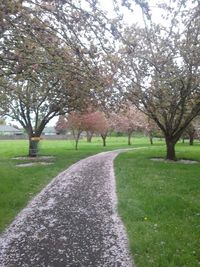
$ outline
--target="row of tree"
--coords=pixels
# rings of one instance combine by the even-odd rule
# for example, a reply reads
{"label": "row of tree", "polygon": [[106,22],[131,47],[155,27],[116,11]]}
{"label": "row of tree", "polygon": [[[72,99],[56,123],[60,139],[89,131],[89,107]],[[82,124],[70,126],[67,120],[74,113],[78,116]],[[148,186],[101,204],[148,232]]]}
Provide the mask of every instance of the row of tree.
{"label": "row of tree", "polygon": [[78,146],[78,142],[82,132],[86,132],[87,136],[87,141],[90,142],[94,134],[100,135],[103,141],[103,146],[106,146],[106,139],[108,135],[115,131],[127,133],[128,137],[128,144],[131,145],[131,136],[134,131],[138,131],[144,129],[145,125],[145,119],[142,113],[131,106],[130,106],[128,110],[124,110],[117,114],[111,113],[108,117],[104,112],[100,111],[96,111],[89,109],[82,113],[78,112],[74,112],[70,113],[67,117],[61,116],[59,118],[55,128],[56,128],[57,132],[64,132],[67,130],[71,131],[75,140],[76,146],[76,150]]}
{"label": "row of tree", "polygon": [[[146,115],[137,109],[136,107],[129,104],[130,105],[123,106],[117,114],[113,112],[109,114],[105,114],[105,112],[99,111],[94,110],[96,109],[88,108],[84,111],[80,112],[72,112],[66,116],[60,115],[55,127],[57,134],[66,134],[67,130],[71,132],[74,138],[75,142],[75,149],[78,150],[78,143],[82,133],[86,132],[87,142],[91,142],[93,136],[96,135],[101,136],[103,142],[103,146],[106,146],[106,138],[114,131],[118,133],[123,133],[127,135],[128,139],[128,145],[131,145],[131,138],[134,133],[142,133],[149,137],[151,145],[153,142],[153,137],[163,137],[161,132],[153,120],[149,119]],[[183,139],[188,138],[191,146],[193,143],[194,137],[200,138],[200,121],[196,119],[196,124],[190,124],[186,129],[182,137]]]}
{"label": "row of tree", "polygon": [[[167,150],[167,159],[176,160],[175,145],[186,129],[200,113],[200,5],[198,0],[178,0],[170,1],[164,4],[157,3],[156,7],[161,17],[159,24],[154,17],[153,7],[149,6],[145,0],[133,0],[114,1],[115,18],[109,19],[96,0],[3,0],[0,4],[0,108],[1,114],[18,121],[28,134],[30,142],[30,157],[35,149],[36,142],[39,138],[46,124],[55,116],[67,114],[71,112],[81,112],[88,106],[93,106],[108,113],[112,111],[118,111],[127,101],[150,118],[157,126],[165,137]],[[139,6],[142,12],[143,24],[127,26],[123,19],[120,3],[134,13],[135,5]]]}

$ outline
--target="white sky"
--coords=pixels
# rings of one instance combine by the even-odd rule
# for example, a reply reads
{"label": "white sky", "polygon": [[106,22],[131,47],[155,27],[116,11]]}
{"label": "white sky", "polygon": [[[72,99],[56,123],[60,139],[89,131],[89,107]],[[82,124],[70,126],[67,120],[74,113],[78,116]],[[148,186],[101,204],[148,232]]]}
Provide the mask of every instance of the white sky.
{"label": "white sky", "polygon": [[[130,25],[134,23],[138,23],[138,24],[142,25],[143,23],[141,8],[137,5],[135,3],[134,8],[134,12],[129,11],[126,7],[121,7],[120,11],[124,14],[124,19],[126,23]],[[161,15],[160,9],[155,5],[159,4],[165,2],[165,3],[170,2],[167,0],[148,0],[148,4],[149,4],[152,15],[152,19],[157,22],[162,20]],[[99,0],[99,1],[102,5],[103,9],[107,12],[110,17],[114,17],[115,15],[114,11],[113,10],[112,0]]]}

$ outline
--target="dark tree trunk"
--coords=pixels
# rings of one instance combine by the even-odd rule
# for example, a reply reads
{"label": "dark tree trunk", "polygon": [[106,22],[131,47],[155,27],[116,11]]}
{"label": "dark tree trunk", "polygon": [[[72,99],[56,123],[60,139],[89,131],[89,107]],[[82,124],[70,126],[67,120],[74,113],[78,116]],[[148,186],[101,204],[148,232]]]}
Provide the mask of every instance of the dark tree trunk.
{"label": "dark tree trunk", "polygon": [[38,146],[40,138],[41,137],[31,136],[33,137],[29,137],[29,157],[37,157],[38,155]]}
{"label": "dark tree trunk", "polygon": [[196,132],[193,126],[191,125],[190,125],[187,130],[186,132],[189,138],[189,145],[191,145],[191,147],[194,143],[194,139]]}
{"label": "dark tree trunk", "polygon": [[91,143],[92,137],[93,137],[93,133],[89,132],[86,132],[87,136],[87,142],[90,143]]}
{"label": "dark tree trunk", "polygon": [[182,138],[182,143],[185,143],[185,138]]}
{"label": "dark tree trunk", "polygon": [[194,143],[194,137],[195,136],[191,135],[189,137],[189,145],[193,145]]}
{"label": "dark tree trunk", "polygon": [[150,134],[149,138],[151,146],[152,144],[153,146],[153,138]]}
{"label": "dark tree trunk", "polygon": [[175,161],[176,159],[175,150],[175,146],[176,142],[177,141],[173,140],[166,138],[166,142],[167,152],[166,159]]}
{"label": "dark tree trunk", "polygon": [[106,145],[106,137],[105,136],[101,136],[103,141],[103,147],[107,146]]}
{"label": "dark tree trunk", "polygon": [[78,150],[78,144],[82,131],[77,131],[77,132],[74,130],[72,130],[72,132],[75,142],[75,150]]}
{"label": "dark tree trunk", "polygon": [[131,135],[132,134],[128,133],[128,145],[131,145]]}
{"label": "dark tree trunk", "polygon": [[79,139],[76,139],[75,142],[75,150],[78,150],[78,143]]}

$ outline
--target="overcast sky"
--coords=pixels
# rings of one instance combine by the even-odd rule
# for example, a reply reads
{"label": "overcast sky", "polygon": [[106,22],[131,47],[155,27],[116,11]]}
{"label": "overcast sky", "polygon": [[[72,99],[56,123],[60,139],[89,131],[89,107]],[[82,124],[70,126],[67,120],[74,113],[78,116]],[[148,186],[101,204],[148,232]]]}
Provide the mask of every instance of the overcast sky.
{"label": "overcast sky", "polygon": [[[130,24],[137,23],[141,25],[143,25],[142,15],[141,8],[137,5],[135,3],[134,7],[134,11],[133,13],[130,11],[125,7],[121,7],[121,11],[124,15],[124,19],[127,24]],[[169,0],[148,0],[148,4],[149,4],[152,15],[152,19],[157,22],[162,20],[161,15],[161,10],[156,5],[165,2],[169,2]],[[110,17],[114,17],[115,15],[115,14],[113,10],[112,0],[99,0],[103,8],[108,14]]]}

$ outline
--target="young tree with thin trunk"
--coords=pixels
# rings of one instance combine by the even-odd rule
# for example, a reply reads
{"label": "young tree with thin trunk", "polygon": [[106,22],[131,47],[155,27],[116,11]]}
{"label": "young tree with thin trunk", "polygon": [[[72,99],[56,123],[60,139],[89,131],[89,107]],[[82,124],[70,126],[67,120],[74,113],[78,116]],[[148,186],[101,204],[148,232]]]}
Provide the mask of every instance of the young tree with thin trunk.
{"label": "young tree with thin trunk", "polygon": [[97,126],[98,122],[98,111],[95,111],[94,108],[90,107],[84,112],[83,121],[84,119],[84,131],[86,132],[87,142],[91,143],[92,138],[96,131]]}
{"label": "young tree with thin trunk", "polygon": [[140,131],[144,130],[146,123],[145,117],[143,113],[134,106],[129,103],[127,105],[122,108],[119,112],[112,117],[115,123],[115,130],[119,132],[126,133],[128,136],[128,145],[131,145],[131,137],[134,132]]}
{"label": "young tree with thin trunk", "polygon": [[160,136],[160,131],[158,127],[154,121],[148,117],[146,115],[145,131],[145,133],[149,136],[150,144],[153,145],[153,137],[159,134]]}
{"label": "young tree with thin trunk", "polygon": [[113,128],[113,123],[112,119],[106,116],[104,112],[98,111],[97,111],[95,115],[96,119],[95,126],[95,132],[101,136],[103,143],[104,148],[106,145],[106,139],[109,134],[113,131],[114,127]]}
{"label": "young tree with thin trunk", "polygon": [[197,138],[198,138],[198,136],[200,128],[199,116],[195,118],[189,125],[184,132],[182,137],[184,141],[185,138],[189,138],[189,145],[193,145],[194,143],[194,139]]}
{"label": "young tree with thin trunk", "polygon": [[192,123],[195,129],[196,136],[200,141],[200,116],[197,116],[195,120],[194,119]]}
{"label": "young tree with thin trunk", "polygon": [[186,131],[186,133],[189,138],[189,145],[193,146],[192,145],[194,144],[194,140],[196,132],[195,128],[191,122],[188,127],[187,126],[185,133]]}
{"label": "young tree with thin trunk", "polygon": [[75,149],[78,150],[78,144],[81,134],[84,130],[84,123],[83,114],[82,114],[79,112],[73,111],[75,112],[71,112],[67,117],[67,129],[68,129],[72,132],[75,142]]}

